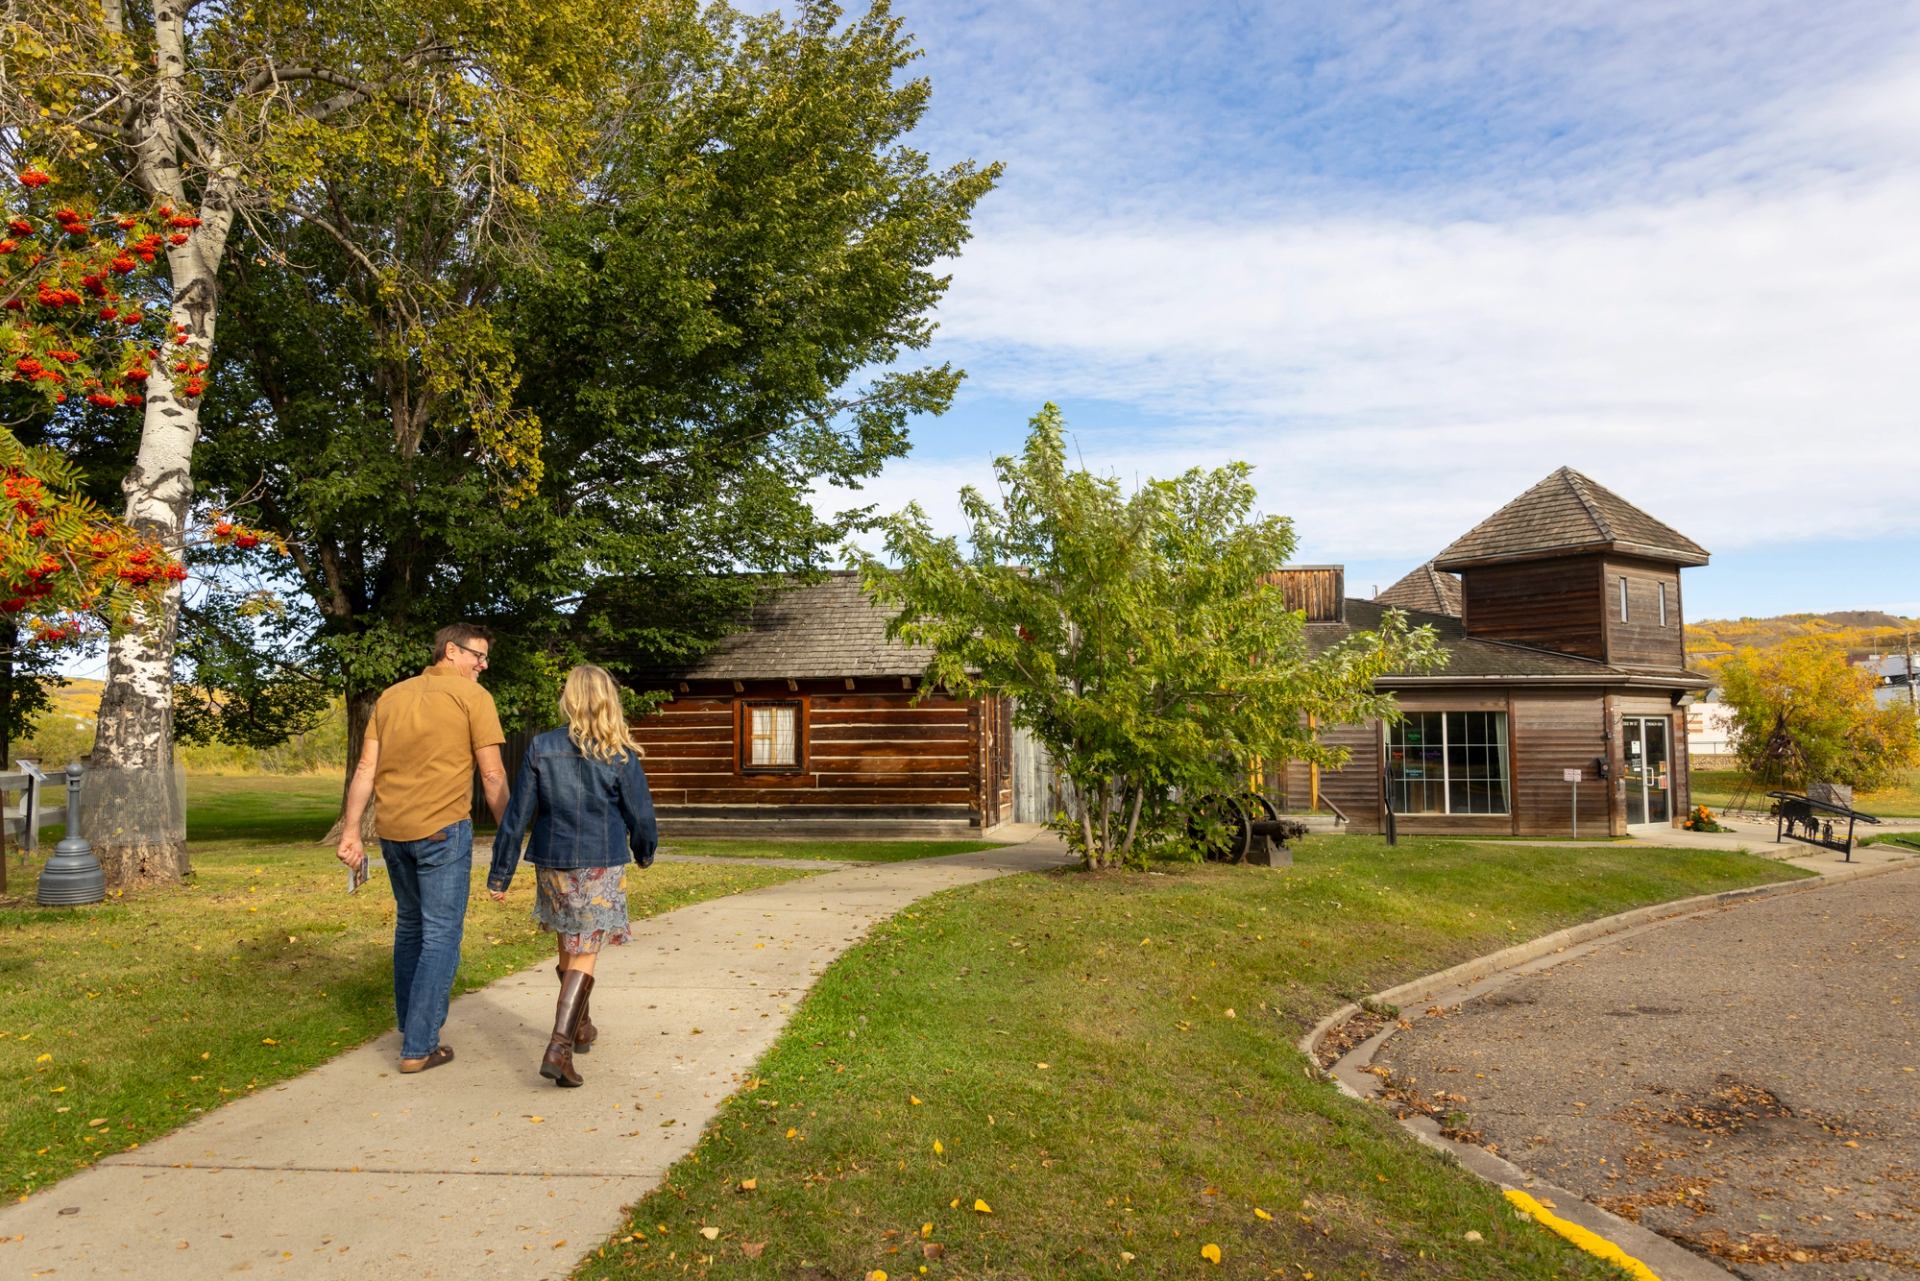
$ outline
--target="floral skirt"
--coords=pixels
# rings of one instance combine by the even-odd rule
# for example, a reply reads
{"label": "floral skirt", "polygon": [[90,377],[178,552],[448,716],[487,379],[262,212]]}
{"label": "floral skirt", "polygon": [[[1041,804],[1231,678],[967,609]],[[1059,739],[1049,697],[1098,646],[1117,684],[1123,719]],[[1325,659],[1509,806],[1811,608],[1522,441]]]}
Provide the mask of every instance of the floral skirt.
{"label": "floral skirt", "polygon": [[597,953],[603,946],[625,944],[631,940],[624,883],[625,866],[570,869],[535,867],[536,899],[532,918],[542,929],[559,934],[561,946],[571,954]]}

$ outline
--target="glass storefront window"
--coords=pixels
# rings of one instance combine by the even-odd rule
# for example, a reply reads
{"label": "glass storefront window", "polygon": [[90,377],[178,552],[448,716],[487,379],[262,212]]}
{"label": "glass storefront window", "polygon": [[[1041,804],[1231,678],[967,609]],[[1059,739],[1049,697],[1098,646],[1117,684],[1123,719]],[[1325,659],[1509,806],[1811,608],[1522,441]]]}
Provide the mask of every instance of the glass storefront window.
{"label": "glass storefront window", "polygon": [[1416,712],[1408,714],[1389,731],[1387,771],[1391,805],[1398,814],[1508,814],[1507,718],[1504,712]]}

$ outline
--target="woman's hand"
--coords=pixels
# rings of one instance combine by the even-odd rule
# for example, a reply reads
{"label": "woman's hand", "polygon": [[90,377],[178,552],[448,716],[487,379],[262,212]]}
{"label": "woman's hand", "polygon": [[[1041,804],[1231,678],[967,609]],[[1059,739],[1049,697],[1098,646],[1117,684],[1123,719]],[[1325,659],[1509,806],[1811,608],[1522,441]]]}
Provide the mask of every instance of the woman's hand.
{"label": "woman's hand", "polygon": [[492,900],[497,903],[504,902],[507,897],[507,891],[489,889],[489,894]]}

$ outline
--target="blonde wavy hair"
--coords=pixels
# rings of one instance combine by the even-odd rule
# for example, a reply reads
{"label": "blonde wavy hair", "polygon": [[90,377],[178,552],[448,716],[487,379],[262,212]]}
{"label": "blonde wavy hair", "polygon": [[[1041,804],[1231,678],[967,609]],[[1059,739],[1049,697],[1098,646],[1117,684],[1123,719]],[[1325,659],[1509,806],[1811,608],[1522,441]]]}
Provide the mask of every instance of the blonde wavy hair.
{"label": "blonde wavy hair", "polygon": [[628,752],[639,758],[645,754],[632,738],[624,714],[618,686],[609,673],[597,665],[581,664],[573,668],[566,677],[558,708],[567,720],[570,738],[586,757],[609,763],[625,761]]}

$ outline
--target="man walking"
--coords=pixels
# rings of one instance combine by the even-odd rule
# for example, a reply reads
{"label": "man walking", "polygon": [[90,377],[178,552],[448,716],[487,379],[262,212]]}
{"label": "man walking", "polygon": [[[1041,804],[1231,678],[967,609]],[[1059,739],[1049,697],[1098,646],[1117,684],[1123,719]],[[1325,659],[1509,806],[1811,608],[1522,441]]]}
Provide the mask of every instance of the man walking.
{"label": "man walking", "polygon": [[391,686],[379,697],[347,795],[337,856],[350,868],[359,869],[365,857],[359,829],[369,797],[375,801],[374,821],[397,907],[394,941],[394,997],[403,1043],[400,1071],[412,1074],[450,1062],[454,1051],[439,1040],[459,959],[469,887],[473,836],[471,819],[472,773],[478,767],[488,805],[498,822],[507,804],[506,777],[500,751],[504,738],[493,700],[477,681],[488,664],[492,633],[484,627],[455,622],[435,634],[432,664],[419,675]]}

